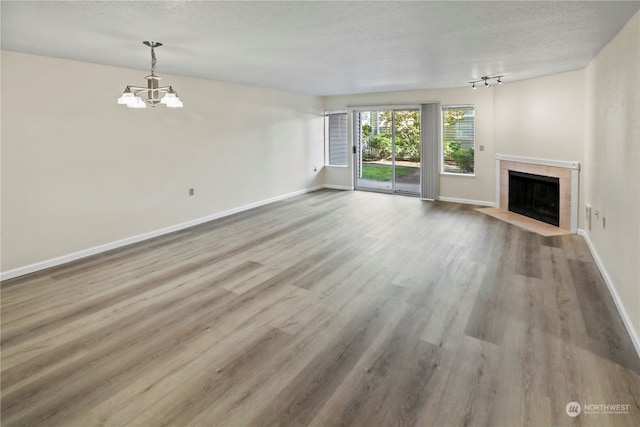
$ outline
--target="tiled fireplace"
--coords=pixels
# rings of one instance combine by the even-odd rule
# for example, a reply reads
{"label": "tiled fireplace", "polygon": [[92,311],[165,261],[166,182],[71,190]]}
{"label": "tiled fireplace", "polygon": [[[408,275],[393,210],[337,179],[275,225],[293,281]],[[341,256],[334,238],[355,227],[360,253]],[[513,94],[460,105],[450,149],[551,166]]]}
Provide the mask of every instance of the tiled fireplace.
{"label": "tiled fireplace", "polygon": [[545,177],[559,180],[559,228],[576,233],[578,223],[578,206],[579,162],[569,162],[511,156],[498,154],[496,158],[496,191],[497,205],[501,211],[509,211],[509,171]]}

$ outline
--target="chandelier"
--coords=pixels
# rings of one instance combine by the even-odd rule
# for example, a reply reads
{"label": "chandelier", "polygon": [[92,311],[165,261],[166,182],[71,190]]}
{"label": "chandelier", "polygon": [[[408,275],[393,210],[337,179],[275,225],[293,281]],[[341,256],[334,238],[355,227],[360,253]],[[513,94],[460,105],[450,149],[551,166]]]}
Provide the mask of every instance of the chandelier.
{"label": "chandelier", "polygon": [[[151,48],[151,74],[145,77],[147,80],[147,87],[127,85],[123,93],[118,99],[118,104],[123,104],[130,108],[145,108],[148,106],[155,107],[158,103],[163,104],[170,108],[183,108],[183,103],[179,98],[177,92],[170,86],[159,87],[159,80],[162,79],[155,74],[156,58],[154,48],[162,46],[162,43],[150,41],[145,41],[142,43]],[[160,99],[161,94],[165,95]]]}

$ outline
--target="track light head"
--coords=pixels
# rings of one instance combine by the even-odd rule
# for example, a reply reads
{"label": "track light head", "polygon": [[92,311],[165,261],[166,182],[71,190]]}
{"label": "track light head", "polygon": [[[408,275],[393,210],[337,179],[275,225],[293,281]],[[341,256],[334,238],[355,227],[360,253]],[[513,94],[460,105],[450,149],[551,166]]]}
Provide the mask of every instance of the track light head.
{"label": "track light head", "polygon": [[476,84],[475,86],[475,82],[472,82],[472,89],[475,89],[473,90],[477,89]]}
{"label": "track light head", "polygon": [[501,81],[501,77],[503,76],[499,76],[497,80],[497,82],[500,86],[501,85],[504,83]]}

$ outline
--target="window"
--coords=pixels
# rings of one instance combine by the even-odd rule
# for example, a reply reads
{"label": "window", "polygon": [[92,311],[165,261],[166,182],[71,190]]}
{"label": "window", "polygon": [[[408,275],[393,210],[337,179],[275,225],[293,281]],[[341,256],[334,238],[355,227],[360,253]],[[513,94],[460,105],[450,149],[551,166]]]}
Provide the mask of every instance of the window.
{"label": "window", "polygon": [[444,173],[474,175],[475,122],[474,106],[446,106],[442,108],[443,141],[442,150],[442,172]]}
{"label": "window", "polygon": [[347,117],[347,112],[340,112],[338,113],[327,113],[325,116],[325,143],[328,148],[328,165],[333,166],[348,166]]}

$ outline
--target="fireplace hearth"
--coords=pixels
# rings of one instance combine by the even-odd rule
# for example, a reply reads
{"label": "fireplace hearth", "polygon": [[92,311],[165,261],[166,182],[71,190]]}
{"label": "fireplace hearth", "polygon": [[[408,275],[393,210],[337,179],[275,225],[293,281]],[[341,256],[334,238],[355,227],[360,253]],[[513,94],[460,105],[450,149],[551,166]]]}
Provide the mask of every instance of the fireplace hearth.
{"label": "fireplace hearth", "polygon": [[545,176],[509,170],[508,210],[523,215],[557,226],[560,224],[560,180],[556,177]]}

